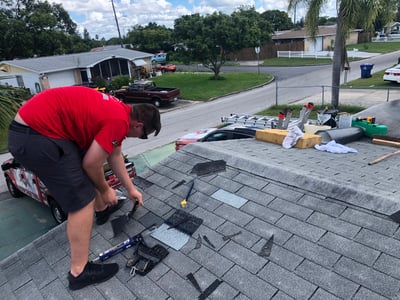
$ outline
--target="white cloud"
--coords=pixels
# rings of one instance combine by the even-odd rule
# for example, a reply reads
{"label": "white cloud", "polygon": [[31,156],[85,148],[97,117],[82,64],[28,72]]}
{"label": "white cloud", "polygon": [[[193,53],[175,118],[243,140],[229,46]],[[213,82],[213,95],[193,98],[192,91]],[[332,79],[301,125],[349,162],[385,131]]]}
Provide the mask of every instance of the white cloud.
{"label": "white cloud", "polygon": [[[198,13],[204,15],[218,11],[229,14],[242,5],[250,5],[255,7],[258,12],[275,9],[287,11],[287,1],[265,0],[251,0],[244,4],[242,0],[191,0],[187,1],[181,0],[113,0],[121,33],[123,35],[127,33],[129,29],[138,24],[144,26],[152,22],[172,28],[174,24],[174,20],[182,16],[194,13]],[[61,3],[72,19],[77,24],[80,34],[86,28],[93,39],[96,36],[107,39],[118,36],[111,0],[88,0],[84,1],[68,0],[55,0],[51,2]],[[334,6],[336,2],[330,0],[321,15],[328,15],[333,16]],[[305,13],[304,7],[299,7],[296,11],[296,20],[299,20]],[[293,18],[293,12],[288,15]]]}

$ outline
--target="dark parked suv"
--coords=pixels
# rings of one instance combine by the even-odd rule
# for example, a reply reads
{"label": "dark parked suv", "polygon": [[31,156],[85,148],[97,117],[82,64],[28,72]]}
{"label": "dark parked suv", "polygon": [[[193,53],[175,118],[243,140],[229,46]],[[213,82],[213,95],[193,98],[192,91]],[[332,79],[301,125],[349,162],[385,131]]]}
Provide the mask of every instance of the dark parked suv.
{"label": "dark parked suv", "polygon": [[175,149],[178,150],[184,146],[191,143],[196,142],[206,142],[227,140],[238,139],[250,138],[254,138],[256,133],[256,129],[263,129],[263,127],[248,126],[237,124],[230,124],[219,128],[215,128],[215,130],[209,128],[204,130],[201,130],[197,132],[188,134],[180,138],[175,141]]}

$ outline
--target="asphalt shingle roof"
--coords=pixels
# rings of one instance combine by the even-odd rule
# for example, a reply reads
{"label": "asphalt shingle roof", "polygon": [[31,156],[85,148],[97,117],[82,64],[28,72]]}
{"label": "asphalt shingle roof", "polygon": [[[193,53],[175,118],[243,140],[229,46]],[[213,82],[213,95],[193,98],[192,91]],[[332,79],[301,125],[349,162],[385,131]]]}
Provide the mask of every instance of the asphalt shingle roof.
{"label": "asphalt shingle roof", "polygon": [[32,71],[38,73],[47,73],[72,69],[92,67],[100,62],[113,57],[133,60],[151,57],[153,54],[122,48],[106,48],[102,50],[73,54],[50,56],[25,59],[20,59],[1,61],[2,63]]}
{"label": "asphalt shingle roof", "polygon": [[[309,149],[284,149],[280,146],[256,140],[235,140],[211,143],[199,143],[188,145],[151,168],[137,181],[144,194],[145,207],[139,209],[123,235],[113,238],[110,222],[102,226],[94,226],[91,243],[92,257],[144,229],[149,218],[165,220],[178,208],[188,189],[187,183],[173,189],[180,180],[195,180],[194,188],[185,210],[202,219],[202,224],[184,247],[177,251],[169,248],[170,254],[147,275],[131,277],[125,263],[133,251],[128,249],[109,260],[120,264],[120,272],[109,281],[77,291],[67,289],[67,275],[70,259],[64,223],[0,263],[0,293],[4,299],[195,299],[200,294],[186,278],[187,273],[193,273],[203,291],[217,278],[223,282],[208,299],[363,299],[398,299],[400,287],[400,225],[388,217],[400,209],[398,182],[400,170],[400,156],[394,156],[370,167],[367,163],[380,156],[395,151],[390,147],[374,145],[368,140],[353,142],[346,145],[357,149],[359,153],[335,154]],[[227,170],[202,176],[190,173],[194,165],[215,160],[225,160]],[[237,208],[222,201],[236,197],[245,198],[245,203]],[[260,252],[273,235],[273,242],[269,257],[260,256]],[[198,235],[207,236],[215,248],[203,242],[200,248],[195,249]],[[226,241],[222,237],[239,231],[240,234]],[[145,240],[151,245],[159,242],[148,235]],[[127,203],[121,210],[128,211],[132,205]]]}

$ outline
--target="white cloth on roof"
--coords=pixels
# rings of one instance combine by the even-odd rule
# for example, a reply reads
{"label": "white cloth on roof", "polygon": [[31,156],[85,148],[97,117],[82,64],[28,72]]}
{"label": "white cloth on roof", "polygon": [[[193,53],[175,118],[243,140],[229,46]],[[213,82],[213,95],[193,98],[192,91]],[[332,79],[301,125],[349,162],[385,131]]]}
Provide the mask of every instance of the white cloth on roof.
{"label": "white cloth on roof", "polygon": [[341,144],[336,143],[335,140],[333,140],[324,145],[314,145],[315,149],[322,151],[325,151],[333,153],[340,153],[338,154],[345,153],[355,153],[359,152],[355,149],[350,147],[345,146]]}
{"label": "white cloth on roof", "polygon": [[294,126],[294,127],[290,129],[288,133],[284,139],[282,143],[282,146],[287,149],[291,148],[292,147],[296,144],[298,140],[304,136],[304,134],[300,129],[298,126]]}

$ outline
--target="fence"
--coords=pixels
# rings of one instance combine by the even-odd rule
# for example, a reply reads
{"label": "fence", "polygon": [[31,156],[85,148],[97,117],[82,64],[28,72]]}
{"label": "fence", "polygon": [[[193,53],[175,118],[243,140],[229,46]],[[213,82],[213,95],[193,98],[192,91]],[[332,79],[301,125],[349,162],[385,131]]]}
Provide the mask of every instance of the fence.
{"label": "fence", "polygon": [[329,51],[307,52],[309,51],[277,51],[277,57],[280,58],[313,58],[318,59],[325,58],[331,58],[331,60],[333,56],[333,52]]}
{"label": "fence", "polygon": [[[312,102],[316,105],[331,105],[331,94],[332,86],[324,85],[316,86],[318,85],[308,86],[290,86],[280,85],[278,80],[275,83],[275,94],[276,92],[275,104],[278,105],[292,103],[303,103]],[[358,106],[369,107],[373,105],[400,99],[400,87],[380,88],[359,88],[355,87],[351,88],[345,88],[339,87],[339,104],[353,105]],[[292,98],[294,94],[297,98]]]}
{"label": "fence", "polygon": [[[333,51],[317,51],[313,52],[307,51],[277,51],[277,57],[280,58],[312,58],[319,59],[328,58],[333,59]],[[354,50],[349,50],[348,49],[347,54],[349,58],[354,58],[365,57],[365,55],[364,54],[359,52],[359,49],[355,48],[352,49]]]}

